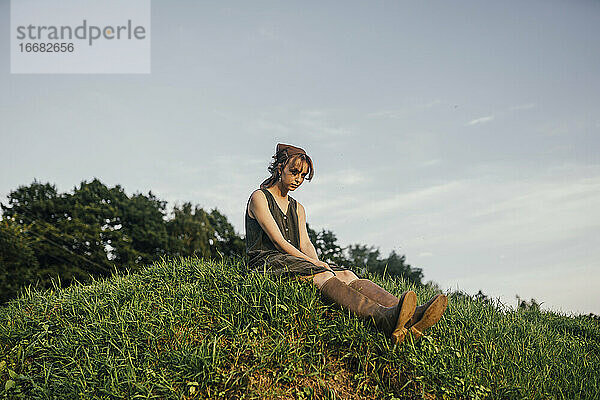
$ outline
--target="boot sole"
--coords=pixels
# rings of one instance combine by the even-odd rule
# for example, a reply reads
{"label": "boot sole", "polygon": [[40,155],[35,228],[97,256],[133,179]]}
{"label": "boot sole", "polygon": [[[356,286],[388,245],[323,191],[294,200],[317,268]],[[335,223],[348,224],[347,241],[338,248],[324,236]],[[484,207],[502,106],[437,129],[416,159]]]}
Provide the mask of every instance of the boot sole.
{"label": "boot sole", "polygon": [[444,295],[439,295],[425,311],[421,319],[416,323],[410,327],[411,334],[412,334],[414,339],[416,340],[423,336],[423,332],[437,323],[441,318],[447,307],[448,301],[447,297]]}
{"label": "boot sole", "polygon": [[405,327],[406,323],[411,319],[415,311],[417,303],[417,299],[416,295],[414,291],[408,291],[404,296],[398,318],[396,323],[396,327],[391,336],[393,344],[401,344],[409,330]]}

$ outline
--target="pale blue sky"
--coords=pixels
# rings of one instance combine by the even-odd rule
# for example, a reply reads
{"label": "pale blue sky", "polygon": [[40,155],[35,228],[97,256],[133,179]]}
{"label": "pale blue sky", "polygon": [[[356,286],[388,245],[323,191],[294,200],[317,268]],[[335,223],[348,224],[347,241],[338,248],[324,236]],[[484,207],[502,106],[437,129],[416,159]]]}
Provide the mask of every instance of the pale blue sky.
{"label": "pale blue sky", "polygon": [[243,210],[249,194],[267,175],[266,167],[278,141],[304,147],[315,161],[316,177],[291,195],[305,205],[311,227],[334,230],[342,244],[359,243],[377,245],[385,255],[394,248],[444,289],[481,290],[514,306],[515,294],[540,301],[549,309],[600,314],[600,197],[600,1],[319,2],[152,2],[152,73],[148,75],[11,75],[9,59],[9,1],[0,0],[0,89],[0,201],[17,186],[37,180],[53,182],[62,192],[96,176],[108,185],[122,184],[129,193],[152,191],[169,203],[190,201],[207,208],[219,207],[243,234]]}

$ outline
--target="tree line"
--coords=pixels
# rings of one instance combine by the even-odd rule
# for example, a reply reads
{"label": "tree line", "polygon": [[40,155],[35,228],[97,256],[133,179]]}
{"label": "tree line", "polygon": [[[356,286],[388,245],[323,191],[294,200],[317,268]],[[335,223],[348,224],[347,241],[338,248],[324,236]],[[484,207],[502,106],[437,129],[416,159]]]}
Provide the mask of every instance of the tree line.
{"label": "tree line", "polygon": [[[209,211],[188,202],[176,206],[167,214],[167,202],[161,200],[149,191],[147,195],[138,193],[128,196],[120,185],[109,187],[96,178],[89,182],[85,181],[68,193],[59,193],[53,184],[35,181],[27,186],[21,186],[9,193],[6,204],[0,203],[2,218],[0,222],[0,303],[14,297],[25,286],[51,287],[53,283],[66,286],[75,281],[85,282],[92,277],[100,277],[126,270],[134,271],[165,256],[195,256],[216,259],[242,259],[245,253],[244,238],[238,234],[225,216],[215,208]],[[328,230],[315,231],[307,225],[310,238],[314,244],[320,259],[340,265],[349,265],[359,270],[402,277],[420,285],[423,271],[406,263],[405,257],[393,251],[385,258],[376,247],[358,244],[341,248],[334,233]]]}

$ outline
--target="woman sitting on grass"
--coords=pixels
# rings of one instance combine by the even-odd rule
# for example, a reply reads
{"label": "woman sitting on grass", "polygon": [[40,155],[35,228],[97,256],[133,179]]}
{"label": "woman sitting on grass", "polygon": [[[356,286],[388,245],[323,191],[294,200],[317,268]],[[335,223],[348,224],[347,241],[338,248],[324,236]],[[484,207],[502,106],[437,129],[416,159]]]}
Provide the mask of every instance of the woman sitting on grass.
{"label": "woman sitting on grass", "polygon": [[290,196],[287,192],[296,190],[306,179],[310,181],[314,173],[312,161],[303,149],[289,145],[278,144],[271,164],[268,169],[271,174],[252,194],[247,204],[245,217],[246,245],[249,266],[260,271],[264,269],[273,274],[295,276],[311,280],[325,297],[364,318],[373,318],[376,324],[396,344],[400,344],[409,331],[418,339],[424,330],[434,325],[441,317],[447,305],[446,295],[439,294],[423,305],[416,307],[416,294],[412,291],[407,291],[398,298],[371,281],[359,278],[348,268],[320,261],[307,233],[305,211],[303,206]]}

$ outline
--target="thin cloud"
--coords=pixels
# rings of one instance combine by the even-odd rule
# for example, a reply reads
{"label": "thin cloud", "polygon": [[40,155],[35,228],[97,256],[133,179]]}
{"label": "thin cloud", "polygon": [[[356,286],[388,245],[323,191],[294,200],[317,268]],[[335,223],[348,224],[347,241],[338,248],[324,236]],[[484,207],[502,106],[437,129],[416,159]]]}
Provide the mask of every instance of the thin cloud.
{"label": "thin cloud", "polygon": [[[497,113],[501,117],[505,116],[509,112],[529,110],[536,107],[536,103],[528,103],[526,104],[516,105],[508,108],[508,110]],[[474,119],[468,122],[465,126],[471,126],[486,123],[491,121],[495,119],[497,115],[490,115]]]}
{"label": "thin cloud", "polygon": [[407,116],[433,107],[442,103],[438,98],[434,100],[426,103],[422,103],[401,107],[397,109],[393,110],[383,110],[374,112],[367,114],[367,117],[372,118],[388,118],[395,119],[402,118]]}
{"label": "thin cloud", "polygon": [[385,110],[377,111],[367,114],[367,117],[372,118],[389,118],[393,119],[404,118],[409,115],[417,113],[428,109],[441,104],[441,100],[437,99],[431,101],[427,103],[421,103],[404,106],[394,110]]}
{"label": "thin cloud", "polygon": [[[521,111],[528,110],[532,109],[536,107],[536,103],[528,103],[526,104],[516,105],[508,108],[508,110],[499,112],[498,115],[503,118],[508,112]],[[490,115],[474,119],[468,122],[465,126],[471,126],[486,123],[491,121],[495,119],[497,115]]]}
{"label": "thin cloud", "polygon": [[493,115],[488,115],[490,116],[481,117],[470,121],[465,125],[470,126],[489,122],[495,119],[495,116]]}
{"label": "thin cloud", "polygon": [[[329,112],[322,110],[289,110],[281,109],[263,113],[249,124],[252,131],[258,133],[263,134],[267,132],[275,135],[283,140],[296,134],[300,134],[320,139],[327,138],[337,139],[341,137],[351,135],[353,132],[349,129]],[[321,142],[320,146],[327,146],[327,142]]]}
{"label": "thin cloud", "polygon": [[[569,183],[552,181],[491,183],[473,182],[457,186],[455,191],[437,191],[437,201],[426,205],[430,211],[428,220],[430,232],[427,242],[429,246],[435,246],[451,244],[456,247],[480,248],[487,243],[493,243],[497,246],[522,246],[526,244],[555,243],[596,231],[600,228],[600,212],[593,206],[600,201],[600,177],[572,179]],[[412,222],[417,226],[426,222],[416,217]],[[404,216],[407,227],[412,217]],[[416,240],[405,244],[416,244]]]}
{"label": "thin cloud", "polygon": [[268,42],[281,42],[283,38],[280,25],[275,23],[266,23],[258,26],[250,33],[252,39]]}
{"label": "thin cloud", "polygon": [[516,111],[527,110],[532,109],[536,107],[536,104],[534,103],[527,103],[529,104],[525,104],[514,106],[509,108],[510,111]]}
{"label": "thin cloud", "polygon": [[272,132],[282,135],[287,134],[291,131],[290,127],[283,123],[262,118],[254,122],[258,131],[265,132],[263,131]]}
{"label": "thin cloud", "polygon": [[323,111],[319,110],[304,110],[300,112],[301,115],[311,117],[324,117],[325,115],[325,113]]}
{"label": "thin cloud", "polygon": [[451,196],[449,193],[459,190],[465,183],[461,181],[450,182],[421,189],[405,193],[401,193],[390,196],[386,198],[374,199],[370,196],[366,198],[362,195],[357,195],[351,196],[345,195],[340,197],[332,202],[338,206],[333,209],[325,206],[318,210],[328,215],[328,217],[338,217],[342,219],[359,215],[368,215],[371,217],[386,215],[390,215],[401,210],[406,210],[423,207],[428,203],[437,201],[442,196]]}
{"label": "thin cloud", "polygon": [[318,110],[309,110],[301,112],[301,117],[293,122],[295,125],[300,127],[302,131],[306,132],[310,135],[313,135],[317,137],[330,136],[348,136],[351,132],[347,128],[333,124],[327,116],[325,112]]}
{"label": "thin cloud", "polygon": [[323,185],[325,186],[336,185],[350,186],[359,184],[366,181],[366,177],[365,174],[357,170],[351,169],[347,169],[345,170],[341,170],[334,174],[320,175],[314,182],[314,184],[319,186]]}
{"label": "thin cloud", "polygon": [[432,159],[430,160],[426,161],[420,164],[420,167],[428,167],[442,163],[440,159]]}

